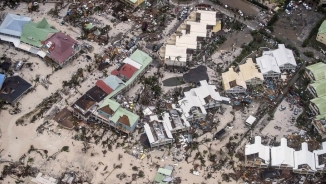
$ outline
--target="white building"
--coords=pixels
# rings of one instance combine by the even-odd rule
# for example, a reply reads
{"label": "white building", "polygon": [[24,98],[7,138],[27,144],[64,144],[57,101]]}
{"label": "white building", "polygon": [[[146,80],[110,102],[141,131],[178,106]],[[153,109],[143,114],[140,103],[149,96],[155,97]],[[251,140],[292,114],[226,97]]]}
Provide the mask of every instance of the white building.
{"label": "white building", "polygon": [[261,71],[265,78],[279,78],[281,72],[286,71],[295,70],[297,66],[292,50],[285,48],[284,44],[279,44],[277,49],[270,51],[263,51],[263,53],[261,57],[256,58],[257,63],[259,66]]}
{"label": "white building", "polygon": [[184,93],[185,97],[182,99],[178,101],[178,103],[183,114],[187,120],[187,121],[204,120],[206,119],[206,115],[207,115],[206,109],[213,108],[219,106],[222,102],[223,101],[229,101],[229,98],[221,97],[219,93],[217,92],[216,87],[215,85],[210,85],[204,80],[200,82],[201,87],[194,88],[189,91]]}
{"label": "white building", "polygon": [[313,152],[315,160],[316,170],[321,172],[325,172],[326,170],[325,166],[326,160],[326,142],[323,142],[322,144],[322,148],[319,150],[314,150]]}
{"label": "white building", "polygon": [[315,163],[314,154],[308,150],[308,145],[306,142],[302,142],[302,147],[300,151],[295,151],[294,154],[294,164],[293,172],[303,174],[314,173],[316,170]]}
{"label": "white building", "polygon": [[261,144],[261,137],[259,136],[255,136],[255,140],[254,144],[246,145],[245,148],[245,165],[248,167],[260,167],[267,168],[269,164],[270,160],[270,148]]}
{"label": "white building", "polygon": [[158,118],[155,114],[154,116],[150,116],[150,123],[145,123],[144,126],[145,132],[149,140],[149,141],[151,148],[155,147],[162,146],[169,144],[172,144],[174,140],[171,132],[169,129],[167,124],[163,121],[158,119]]}
{"label": "white building", "polygon": [[168,112],[170,113],[166,112],[163,115],[163,121],[167,126],[170,132],[173,133],[182,132],[190,129],[190,124],[183,115],[183,118],[181,113],[180,115],[179,112],[175,109],[173,109]]}
{"label": "white building", "polygon": [[276,168],[285,169],[290,169],[294,168],[294,149],[287,146],[287,139],[285,138],[281,138],[281,142],[280,146],[274,147],[271,148],[271,166]]}
{"label": "white building", "polygon": [[187,47],[179,46],[181,47],[179,47],[175,45],[166,45],[165,54],[165,64],[169,65],[170,66],[186,66],[187,56]]}
{"label": "white building", "polygon": [[276,79],[280,78],[281,73],[280,69],[277,64],[276,59],[267,55],[264,55],[256,59],[256,61],[264,78],[276,78]]}
{"label": "white building", "polygon": [[274,57],[276,60],[278,66],[282,72],[286,70],[295,70],[297,66],[292,50],[285,48],[285,45],[283,44],[278,44],[278,49],[270,51],[265,51],[264,50],[263,55],[267,55],[270,57]]}

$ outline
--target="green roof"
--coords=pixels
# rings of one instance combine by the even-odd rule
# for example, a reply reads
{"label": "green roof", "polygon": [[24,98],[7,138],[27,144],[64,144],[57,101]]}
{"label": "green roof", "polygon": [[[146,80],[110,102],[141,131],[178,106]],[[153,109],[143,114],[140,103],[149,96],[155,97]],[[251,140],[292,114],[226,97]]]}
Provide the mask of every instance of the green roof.
{"label": "green roof", "polygon": [[130,2],[135,3],[138,1],[136,0],[129,0]]}
{"label": "green roof", "polygon": [[114,111],[116,111],[120,106],[120,104],[115,101],[108,98],[105,98],[102,103],[100,107],[98,108],[101,108],[105,106],[109,106],[111,110],[112,109]]}
{"label": "green roof", "polygon": [[318,96],[320,97],[326,95],[326,79],[322,79],[322,80],[315,81],[315,82],[310,84],[315,90]]}
{"label": "green roof", "polygon": [[85,28],[87,29],[91,29],[95,27],[92,23],[88,23],[90,24],[85,24]]}
{"label": "green roof", "polygon": [[326,33],[326,21],[325,19],[321,25],[318,30],[318,34],[322,33]]}
{"label": "green roof", "polygon": [[118,93],[127,85],[131,84],[142,71],[152,62],[152,58],[147,54],[137,49],[129,58],[142,65],[140,69],[136,71],[130,79],[126,82],[125,81],[125,85],[121,85],[108,95],[106,98],[110,98],[114,96]]}
{"label": "green roof", "polygon": [[155,182],[162,184],[166,184],[168,182],[163,182],[163,180],[167,177],[159,173],[157,173],[155,177]]}
{"label": "green roof", "polygon": [[140,50],[137,49],[129,58],[142,65],[143,66],[145,65],[146,66],[151,63],[152,59],[149,55],[145,53]]}
{"label": "green roof", "polygon": [[315,104],[318,108],[321,115],[326,114],[326,96],[324,96],[310,100],[311,102]]}
{"label": "green roof", "polygon": [[315,78],[316,82],[318,80],[324,79],[325,78],[326,70],[326,64],[320,62],[315,64],[314,64],[306,67],[306,69],[310,70],[313,74]]}
{"label": "green roof", "polygon": [[117,110],[111,118],[111,122],[112,121],[115,123],[117,123],[121,117],[125,115],[127,116],[129,120],[129,125],[130,123],[129,127],[132,127],[136,122],[139,118],[139,116],[138,115],[131,112],[123,108],[118,108]]}
{"label": "green roof", "polygon": [[314,118],[317,120],[326,120],[326,114],[321,114],[323,115],[319,115]]}
{"label": "green roof", "polygon": [[44,17],[40,22],[36,23],[32,22],[30,22],[24,25],[22,32],[21,38],[20,39],[21,41],[36,47],[41,47],[42,45],[41,41],[45,41],[48,37],[50,33],[54,33],[59,32],[56,30],[51,28],[50,29],[51,25],[50,26]]}
{"label": "green roof", "polygon": [[173,171],[165,168],[159,168],[157,172],[162,174],[166,176],[171,176],[172,172]]}

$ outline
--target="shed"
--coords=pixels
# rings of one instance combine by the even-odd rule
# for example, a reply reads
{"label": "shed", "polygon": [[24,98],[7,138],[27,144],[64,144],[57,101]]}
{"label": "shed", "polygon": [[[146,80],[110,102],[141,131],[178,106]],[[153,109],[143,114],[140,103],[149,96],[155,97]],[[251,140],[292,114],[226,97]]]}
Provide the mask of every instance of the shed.
{"label": "shed", "polygon": [[226,133],[225,129],[221,129],[220,131],[215,134],[214,138],[218,139],[223,135]]}
{"label": "shed", "polygon": [[250,115],[247,119],[246,121],[246,125],[249,125],[250,126],[255,122],[256,118],[254,116]]}

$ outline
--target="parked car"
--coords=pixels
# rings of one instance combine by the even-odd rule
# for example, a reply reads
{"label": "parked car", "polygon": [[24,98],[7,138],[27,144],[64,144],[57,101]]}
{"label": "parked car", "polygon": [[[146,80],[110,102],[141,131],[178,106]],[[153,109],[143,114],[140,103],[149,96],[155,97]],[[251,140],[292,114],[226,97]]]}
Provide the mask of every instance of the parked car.
{"label": "parked car", "polygon": [[278,109],[281,111],[285,110],[287,108],[285,106],[281,105],[282,106]]}
{"label": "parked car", "polygon": [[137,103],[139,99],[139,95],[136,95],[134,99],[133,98],[133,103]]}
{"label": "parked car", "polygon": [[296,107],[294,110],[294,115],[298,115],[298,109]]}
{"label": "parked car", "polygon": [[237,11],[239,12],[240,16],[244,16],[244,15],[241,10]]}
{"label": "parked car", "polygon": [[153,49],[152,47],[153,52],[157,52],[158,50],[158,45],[154,44],[156,45],[153,45]]}
{"label": "parked car", "polygon": [[23,63],[24,62],[20,61],[16,63],[14,70],[17,71],[21,69],[23,65]]}

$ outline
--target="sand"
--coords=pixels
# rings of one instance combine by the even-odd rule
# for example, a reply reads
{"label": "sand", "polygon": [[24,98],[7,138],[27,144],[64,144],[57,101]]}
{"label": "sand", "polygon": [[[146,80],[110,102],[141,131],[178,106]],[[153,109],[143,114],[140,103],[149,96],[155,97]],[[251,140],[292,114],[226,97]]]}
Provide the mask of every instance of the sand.
{"label": "sand", "polygon": [[[62,81],[69,80],[74,73],[80,68],[82,68],[91,63],[84,60],[84,56],[80,56],[77,60],[69,64],[62,69],[55,72],[42,61],[38,58],[27,55],[11,48],[5,52],[14,60],[30,57],[28,61],[33,63],[33,73],[25,68],[17,73],[26,80],[32,82],[36,75],[45,76],[51,74],[49,81],[52,83],[47,90],[41,85],[37,86],[35,91],[24,96],[20,102],[21,113],[15,115],[11,115],[5,110],[1,111],[0,116],[0,126],[2,134],[0,141],[1,159],[4,160],[17,161],[22,155],[27,153],[32,144],[36,149],[43,149],[48,151],[48,155],[51,155],[59,150],[64,146],[69,146],[69,152],[63,152],[58,155],[55,160],[47,160],[34,152],[27,154],[27,158],[30,157],[35,159],[32,165],[39,168],[42,173],[54,177],[59,177],[62,172],[71,171],[78,171],[85,174],[85,177],[89,178],[90,183],[125,183],[131,180],[131,175],[136,172],[131,169],[132,166],[136,166],[145,173],[145,177],[136,179],[138,180],[132,183],[143,183],[154,180],[156,169],[150,166],[151,162],[156,163],[162,167],[166,164],[175,164],[175,171],[172,177],[182,177],[182,183],[200,183],[202,182],[215,184],[219,182],[224,183],[221,179],[221,172],[232,172],[228,166],[223,167],[221,171],[212,174],[212,178],[205,180],[204,176],[208,175],[204,168],[199,170],[201,176],[196,176],[190,173],[190,169],[194,167],[191,162],[189,164],[185,162],[176,163],[168,153],[168,149],[150,151],[151,159],[138,160],[133,156],[126,153],[124,148],[114,146],[112,151],[103,156],[102,150],[102,146],[96,145],[91,141],[89,150],[85,153],[81,151],[83,147],[82,142],[71,139],[77,133],[74,131],[70,131],[62,129],[55,123],[51,121],[52,126],[42,134],[38,135],[35,129],[42,124],[44,120],[40,119],[33,123],[28,123],[23,126],[16,126],[15,123],[18,118],[31,111],[45,98],[62,88]],[[45,16],[51,25],[75,38],[80,35],[80,29],[66,25],[60,26],[61,20],[51,18],[45,14],[55,5],[51,4],[41,5],[39,13],[31,13],[33,14],[21,13],[27,11],[26,4],[22,3],[18,9],[9,12],[24,14],[33,18],[33,21],[38,21]],[[212,141],[212,151],[218,153],[221,148],[228,142],[230,136],[232,136],[236,133],[240,134],[246,131],[244,124],[244,118],[241,112],[235,112],[235,120],[232,125],[233,129],[230,129],[224,139]],[[95,72],[90,74],[85,71],[84,73],[87,78],[78,89],[82,94],[93,86],[96,80],[103,77],[102,72]],[[232,109],[228,106],[224,106],[226,110],[225,114],[214,117],[221,121],[216,131],[225,127],[227,123],[233,121],[233,116],[230,112]],[[132,135],[136,138],[131,142],[132,150],[141,151],[141,146],[138,140],[139,136],[144,132],[137,131]],[[95,48],[93,53],[89,54],[91,56],[102,51],[103,47],[93,42],[84,41],[90,44]],[[127,31],[131,29],[132,24],[122,23],[115,26],[122,31]],[[71,98],[67,99],[69,103],[72,103],[82,95],[73,91]],[[167,72],[162,80],[171,77],[183,75]],[[120,181],[115,175],[124,172],[128,177]],[[114,165],[122,164],[122,168],[113,171],[108,178],[108,173],[112,171]],[[209,69],[208,72],[210,78],[216,77],[215,72]],[[111,31],[110,37],[115,36],[120,31]],[[153,68],[145,75],[150,75],[157,71]],[[7,49],[9,45],[0,45],[0,50]],[[105,134],[104,138],[113,136],[111,131]],[[12,178],[8,177],[3,181],[13,183]],[[199,151],[207,150],[207,146],[200,146]],[[130,92],[139,89],[140,85],[136,85]],[[106,24],[110,24],[108,19],[101,19]],[[118,154],[124,155],[122,159],[118,160]],[[30,178],[25,178],[24,183],[30,182]],[[211,164],[205,155],[207,166]],[[212,138],[213,134],[207,134],[207,138]],[[109,74],[115,67],[108,68]],[[253,107],[249,112],[254,111],[257,106]],[[172,88],[163,88],[165,92]],[[2,170],[4,164],[0,164],[0,170]],[[198,138],[199,141],[206,137],[206,136]],[[164,155],[163,159],[155,159]],[[65,9],[59,13],[65,14]],[[193,151],[191,160],[196,152]],[[17,53],[16,55],[10,54],[10,52]],[[102,170],[107,166],[106,172]],[[60,136],[52,132],[60,133]],[[129,92],[128,96],[134,94]],[[181,154],[185,151],[181,149]],[[120,136],[119,143],[122,139]],[[172,152],[177,150],[172,149]],[[233,181],[231,183],[237,183]]]}

